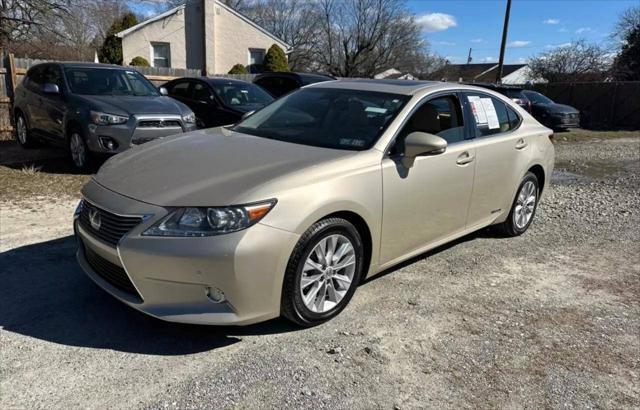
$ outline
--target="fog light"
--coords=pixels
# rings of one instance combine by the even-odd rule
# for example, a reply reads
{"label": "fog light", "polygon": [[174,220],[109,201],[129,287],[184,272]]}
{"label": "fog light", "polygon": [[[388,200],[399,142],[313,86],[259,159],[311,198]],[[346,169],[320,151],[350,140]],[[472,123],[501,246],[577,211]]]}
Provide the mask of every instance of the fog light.
{"label": "fog light", "polygon": [[118,146],[117,142],[112,139],[113,138],[107,137],[100,137],[99,139],[101,144],[103,148],[111,151],[116,149]]}
{"label": "fog light", "polygon": [[221,290],[214,287],[208,287],[206,288],[205,289],[206,295],[212,302],[217,303],[221,303],[225,301],[226,299],[224,294]]}

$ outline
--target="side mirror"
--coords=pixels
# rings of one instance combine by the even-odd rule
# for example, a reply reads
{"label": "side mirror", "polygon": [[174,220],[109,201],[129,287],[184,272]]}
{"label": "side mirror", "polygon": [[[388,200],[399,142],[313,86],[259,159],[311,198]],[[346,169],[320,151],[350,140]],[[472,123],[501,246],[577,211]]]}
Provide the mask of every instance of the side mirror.
{"label": "side mirror", "polygon": [[422,132],[411,132],[405,139],[404,157],[403,155],[402,162],[405,167],[410,168],[413,164],[416,157],[422,155],[436,155],[444,153],[446,151],[447,141],[439,136]]}
{"label": "side mirror", "polygon": [[241,120],[243,120],[250,116],[251,115],[256,111],[254,110],[244,113],[241,117]]}
{"label": "side mirror", "polygon": [[60,94],[60,90],[57,84],[49,83],[45,83],[43,86],[43,92],[46,94]]}
{"label": "side mirror", "polygon": [[164,87],[160,87],[159,90],[160,94],[164,96],[167,96],[168,94],[168,90]]}

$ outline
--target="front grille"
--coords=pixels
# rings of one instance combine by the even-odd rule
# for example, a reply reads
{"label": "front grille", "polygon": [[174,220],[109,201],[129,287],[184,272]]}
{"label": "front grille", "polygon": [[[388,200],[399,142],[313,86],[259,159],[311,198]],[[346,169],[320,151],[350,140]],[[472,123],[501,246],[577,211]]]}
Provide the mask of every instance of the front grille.
{"label": "front grille", "polygon": [[99,255],[90,248],[85,246],[84,248],[86,260],[95,273],[97,274],[111,285],[122,291],[130,294],[141,300],[140,296],[136,290],[133,284],[130,280],[124,269],[110,262]]}
{"label": "front grille", "polygon": [[147,128],[181,128],[181,123],[177,120],[142,120],[138,122],[138,127]]}
{"label": "front grille", "polygon": [[[142,217],[126,216],[120,216],[104,210],[83,199],[79,220],[81,226],[89,233],[93,236],[111,245],[115,246],[121,238],[142,221]],[[94,222],[99,221],[99,225],[90,223],[93,215]]]}

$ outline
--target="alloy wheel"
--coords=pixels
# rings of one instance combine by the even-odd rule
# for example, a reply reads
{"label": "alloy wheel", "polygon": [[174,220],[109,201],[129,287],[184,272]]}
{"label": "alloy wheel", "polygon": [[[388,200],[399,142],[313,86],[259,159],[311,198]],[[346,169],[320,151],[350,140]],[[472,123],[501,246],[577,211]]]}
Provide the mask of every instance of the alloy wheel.
{"label": "alloy wheel", "polygon": [[17,125],[16,123],[17,132],[17,136],[19,140],[19,142],[23,145],[25,145],[27,141],[27,131],[26,124],[24,119],[20,114],[17,119]]}
{"label": "alloy wheel", "polygon": [[530,180],[524,183],[521,188],[516,201],[514,212],[514,223],[518,229],[524,229],[530,221],[534,212],[537,199],[537,189],[535,183]]}
{"label": "alloy wheel", "polygon": [[303,302],[310,311],[317,313],[324,313],[336,307],[348,292],[353,283],[353,279],[356,268],[356,255],[354,247],[350,240],[345,236],[340,234],[332,234],[320,240],[315,246],[305,261],[299,286]]}
{"label": "alloy wheel", "polygon": [[70,141],[70,150],[72,159],[77,168],[83,168],[86,164],[86,151],[84,143],[79,133],[75,132],[71,134]]}

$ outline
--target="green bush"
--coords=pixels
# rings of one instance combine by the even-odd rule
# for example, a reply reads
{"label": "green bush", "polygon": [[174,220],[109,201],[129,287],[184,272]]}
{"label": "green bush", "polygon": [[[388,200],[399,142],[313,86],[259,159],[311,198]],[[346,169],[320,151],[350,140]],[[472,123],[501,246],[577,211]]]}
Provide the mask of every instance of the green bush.
{"label": "green bush", "polygon": [[98,52],[99,61],[103,63],[115,64],[122,65],[123,61],[121,39],[115,36],[117,33],[133,26],[137,24],[138,22],[135,14],[129,12],[124,14],[112,24],[103,43]]}
{"label": "green bush", "polygon": [[245,66],[239,63],[237,64],[236,64],[229,70],[228,74],[248,74],[248,72]]}
{"label": "green bush", "polygon": [[265,55],[263,63],[265,71],[278,72],[285,72],[289,71],[288,63],[286,55],[283,49],[274,43],[269,49]]}
{"label": "green bush", "polygon": [[149,61],[140,56],[137,56],[133,58],[129,64],[130,66],[149,67],[150,67]]}

